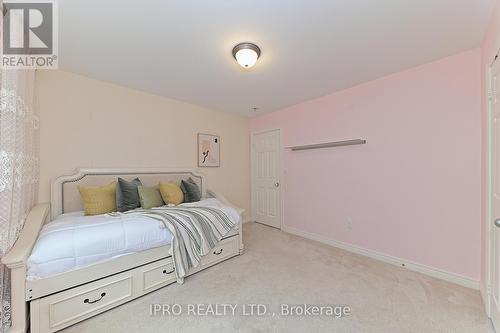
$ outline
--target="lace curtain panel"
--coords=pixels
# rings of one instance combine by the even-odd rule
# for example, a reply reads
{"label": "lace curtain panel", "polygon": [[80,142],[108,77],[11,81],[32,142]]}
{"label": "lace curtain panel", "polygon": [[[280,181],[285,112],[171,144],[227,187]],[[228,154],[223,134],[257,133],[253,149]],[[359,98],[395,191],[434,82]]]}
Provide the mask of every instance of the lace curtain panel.
{"label": "lace curtain panel", "polygon": [[[38,151],[38,117],[35,111],[34,104],[35,70],[6,70],[0,68],[0,256],[2,256],[11,248],[24,224],[28,212],[36,202],[39,166]],[[0,329],[4,331],[10,326],[10,288],[9,271],[5,266],[0,264],[0,301],[2,306],[0,310]]]}

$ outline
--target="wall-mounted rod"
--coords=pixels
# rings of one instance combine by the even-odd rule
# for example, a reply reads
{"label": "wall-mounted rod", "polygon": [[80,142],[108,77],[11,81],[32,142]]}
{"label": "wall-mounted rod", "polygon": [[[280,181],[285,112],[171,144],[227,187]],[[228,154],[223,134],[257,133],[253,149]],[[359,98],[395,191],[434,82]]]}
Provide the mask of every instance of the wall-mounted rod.
{"label": "wall-mounted rod", "polygon": [[295,146],[285,147],[294,151],[316,149],[335,147],[342,146],[355,145],[366,144],[366,140],[359,139],[355,139],[353,140],[349,140],[332,142],[316,144],[307,145]]}

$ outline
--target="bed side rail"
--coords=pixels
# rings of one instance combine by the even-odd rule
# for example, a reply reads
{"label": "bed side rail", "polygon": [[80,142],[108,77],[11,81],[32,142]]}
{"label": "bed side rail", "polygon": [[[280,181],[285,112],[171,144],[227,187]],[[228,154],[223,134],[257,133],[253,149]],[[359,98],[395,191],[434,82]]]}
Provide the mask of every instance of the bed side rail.
{"label": "bed side rail", "polygon": [[243,214],[245,210],[236,206],[230,202],[221,194],[212,190],[209,189],[206,191],[208,199],[209,198],[215,198],[225,205],[232,207],[241,215]]}
{"label": "bed side rail", "polygon": [[239,213],[240,217],[239,236],[239,240],[240,246],[239,253],[242,254],[244,249],[243,238],[243,225],[242,227],[243,219],[243,214],[245,210],[234,205],[230,202],[222,195],[221,194],[209,189],[207,189],[206,194],[208,198],[215,198],[225,205],[232,207]]}
{"label": "bed side rail", "polygon": [[18,238],[14,245],[6,255],[1,260],[1,262],[11,269],[16,267],[25,266],[28,258],[37,239],[40,230],[48,218],[49,212],[49,204],[40,204],[33,207],[30,211],[27,217],[23,228],[20,233]]}
{"label": "bed side rail", "polygon": [[29,319],[28,302],[26,302],[26,266],[27,260],[37,239],[39,232],[49,215],[49,204],[39,204],[31,209],[27,217],[23,228],[20,233],[18,238],[14,245],[6,255],[1,258],[1,262],[7,266],[11,271],[11,326],[9,330],[10,333],[23,333],[27,332],[29,325]]}

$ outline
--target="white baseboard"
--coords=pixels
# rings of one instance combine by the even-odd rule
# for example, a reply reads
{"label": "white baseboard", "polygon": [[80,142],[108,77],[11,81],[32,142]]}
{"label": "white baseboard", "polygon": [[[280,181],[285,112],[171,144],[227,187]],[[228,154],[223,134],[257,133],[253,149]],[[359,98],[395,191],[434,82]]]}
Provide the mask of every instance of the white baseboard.
{"label": "white baseboard", "polygon": [[480,285],[479,281],[457,274],[403,259],[374,251],[354,245],[339,241],[325,238],[325,237],[315,234],[303,231],[289,226],[283,225],[282,231],[330,245],[344,250],[358,254],[411,270],[417,272],[473,289],[479,290]]}
{"label": "white baseboard", "polygon": [[480,289],[479,287],[480,292],[484,307],[485,307],[485,311],[488,317],[491,317],[490,300],[490,293],[489,289],[491,289],[485,285],[487,284],[483,282],[480,282]]}

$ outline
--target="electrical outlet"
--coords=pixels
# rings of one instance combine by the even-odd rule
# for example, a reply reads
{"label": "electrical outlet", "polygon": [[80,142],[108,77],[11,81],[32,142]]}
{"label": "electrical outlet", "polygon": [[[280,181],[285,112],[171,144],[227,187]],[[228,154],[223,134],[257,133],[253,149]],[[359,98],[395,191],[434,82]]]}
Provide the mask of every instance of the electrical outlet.
{"label": "electrical outlet", "polygon": [[346,223],[346,227],[348,230],[352,230],[352,220],[349,216],[349,219],[348,217],[346,221],[345,225]]}

